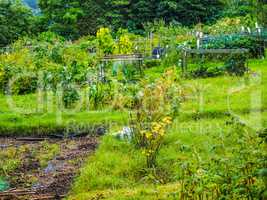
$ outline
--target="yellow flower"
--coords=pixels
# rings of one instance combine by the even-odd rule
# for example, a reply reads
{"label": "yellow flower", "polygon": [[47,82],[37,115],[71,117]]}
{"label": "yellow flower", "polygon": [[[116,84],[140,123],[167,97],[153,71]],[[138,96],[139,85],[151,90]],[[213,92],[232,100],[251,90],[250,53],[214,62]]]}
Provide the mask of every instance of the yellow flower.
{"label": "yellow flower", "polygon": [[150,132],[146,132],[145,135],[147,139],[150,139],[152,137],[152,133]]}
{"label": "yellow flower", "polygon": [[162,128],[159,132],[159,135],[163,137],[165,133],[165,132]]}
{"label": "yellow flower", "polygon": [[152,132],[156,132],[156,134],[159,130],[160,132],[160,129],[164,126],[160,123],[154,123],[156,122],[152,123]]}
{"label": "yellow flower", "polygon": [[170,117],[165,117],[162,121],[167,124],[171,124],[172,122],[172,118]]}
{"label": "yellow flower", "polygon": [[141,135],[145,135],[146,131],[145,130],[141,130],[140,133]]}

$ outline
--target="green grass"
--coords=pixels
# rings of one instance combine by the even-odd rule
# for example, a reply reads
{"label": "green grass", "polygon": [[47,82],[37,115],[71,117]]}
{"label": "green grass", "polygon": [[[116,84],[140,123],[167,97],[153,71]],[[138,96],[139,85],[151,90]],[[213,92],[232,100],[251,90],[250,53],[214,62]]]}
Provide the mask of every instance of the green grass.
{"label": "green grass", "polygon": [[[210,177],[217,171],[222,170],[226,167],[233,168],[234,173],[239,173],[235,167],[245,165],[247,160],[253,160],[258,158],[260,152],[264,153],[264,147],[259,142],[256,131],[261,128],[257,116],[261,115],[263,128],[267,126],[267,60],[250,60],[251,74],[243,77],[235,77],[225,76],[203,79],[181,80],[185,101],[181,105],[180,114],[166,138],[158,158],[158,164],[159,168],[156,172],[157,178],[145,169],[145,157],[130,143],[116,139],[111,136],[103,136],[101,144],[95,155],[89,158],[81,170],[81,174],[75,181],[69,199],[81,200],[86,199],[164,199],[179,198],[179,193],[184,165],[190,165],[195,172],[199,169],[207,169]],[[78,109],[57,111],[56,99],[47,100],[43,103],[39,102],[35,94],[20,96],[13,96],[11,100],[4,96],[0,96],[0,136],[45,136],[71,133],[76,132],[94,133],[95,127],[112,124],[111,131],[123,126],[127,120],[127,113],[107,110],[101,111],[86,111],[83,107]],[[151,80],[156,79],[165,70],[162,68],[151,68],[145,70],[146,77]],[[248,125],[248,128],[241,128],[232,122],[227,113],[233,113]],[[214,168],[209,168],[209,164],[215,160],[220,160],[220,164],[214,164]],[[257,108],[253,102],[261,101],[261,107]],[[246,143],[246,147],[240,144],[240,140]],[[258,80],[261,74],[260,83]]]}
{"label": "green grass", "polygon": [[16,96],[12,96],[12,99],[3,95],[0,96],[0,136],[43,136],[60,135],[74,132],[89,133],[94,133],[94,129],[100,126],[109,126],[110,123],[124,124],[127,117],[126,113],[112,111],[108,110],[96,111],[85,110],[84,108],[68,109],[58,109],[54,98],[52,103],[47,103],[48,101],[41,103],[37,102],[37,94],[28,94],[30,95]]}
{"label": "green grass", "polygon": [[[224,185],[228,177],[218,181],[218,172],[223,176],[236,177],[241,180],[244,175],[241,169],[249,162],[258,162],[266,153],[266,146],[261,144],[256,131],[267,126],[267,100],[266,96],[267,82],[267,60],[250,60],[251,75],[243,77],[236,77],[224,76],[213,78],[189,80],[182,80],[182,87],[184,88],[186,101],[181,106],[181,112],[166,137],[158,158],[157,178],[145,170],[145,161],[141,153],[130,144],[108,136],[103,137],[100,146],[95,155],[90,158],[82,169],[73,186],[69,199],[81,200],[88,199],[180,199],[181,183],[184,178],[185,171],[189,168],[197,174],[199,170],[204,170],[204,177],[200,180],[203,185],[207,186],[213,181],[220,186]],[[232,113],[247,124],[247,128],[234,121],[227,113]],[[235,195],[233,188],[230,193],[231,199],[241,199]],[[254,102],[261,100],[263,107],[256,108]],[[157,77],[158,70],[148,69],[152,72],[152,77]],[[252,173],[257,174],[258,165],[251,168]],[[263,186],[260,179],[256,178],[256,186]],[[257,74],[261,74],[262,78],[260,82],[257,82]],[[262,123],[258,123],[258,115],[261,115]]]}
{"label": "green grass", "polygon": [[181,186],[178,184],[168,184],[170,185],[165,185],[159,186],[155,185],[153,186],[149,185],[145,185],[133,188],[127,188],[116,190],[109,189],[102,191],[97,191],[97,190],[91,193],[81,193],[74,197],[70,197],[71,200],[77,200],[77,199],[81,200],[98,199],[122,200],[126,199],[139,200],[147,199],[145,200],[165,199],[169,199],[173,200],[177,199],[176,191]]}

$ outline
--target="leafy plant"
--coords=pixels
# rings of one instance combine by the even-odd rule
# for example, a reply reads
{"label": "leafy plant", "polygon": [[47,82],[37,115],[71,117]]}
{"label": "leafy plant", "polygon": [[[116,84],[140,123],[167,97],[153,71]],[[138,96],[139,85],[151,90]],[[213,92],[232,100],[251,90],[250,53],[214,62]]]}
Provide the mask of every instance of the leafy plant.
{"label": "leafy plant", "polygon": [[137,147],[143,149],[143,152],[147,159],[147,168],[156,168],[156,157],[163,141],[166,129],[171,122],[173,117],[177,114],[177,107],[173,106],[179,104],[179,101],[175,92],[176,84],[177,79],[176,78],[175,70],[169,70],[166,71],[162,77],[153,84],[145,85],[138,98],[136,102],[135,109],[135,113],[131,115],[131,121],[130,125],[133,132],[133,140]]}
{"label": "leafy plant", "polygon": [[115,46],[114,40],[113,40],[110,29],[106,28],[101,28],[97,31],[97,35],[96,37],[98,41],[98,45],[99,51],[104,54],[112,54],[114,50]]}
{"label": "leafy plant", "polygon": [[232,55],[234,56],[230,56],[225,63],[225,70],[230,74],[232,74],[240,76],[244,75],[244,73],[248,70],[246,66],[246,60],[247,60],[246,56],[238,55]]}
{"label": "leafy plant", "polygon": [[89,97],[90,103],[92,103],[94,109],[98,109],[101,105],[102,106],[110,100],[112,99],[111,86],[111,84],[109,83],[104,83],[100,81],[94,81],[96,82],[91,82],[91,84],[89,86]]}

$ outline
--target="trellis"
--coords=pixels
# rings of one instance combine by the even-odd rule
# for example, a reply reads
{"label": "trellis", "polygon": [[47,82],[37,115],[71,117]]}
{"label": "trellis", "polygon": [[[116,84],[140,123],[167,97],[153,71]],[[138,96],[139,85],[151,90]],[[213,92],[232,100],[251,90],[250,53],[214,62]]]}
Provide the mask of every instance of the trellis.
{"label": "trellis", "polygon": [[139,74],[141,76],[143,75],[143,71],[142,66],[143,65],[144,57],[142,54],[122,54],[118,55],[107,55],[103,57],[100,61],[99,70],[99,74],[98,76],[101,81],[104,81],[106,76],[106,71],[105,73],[106,66],[110,63],[120,62],[120,64],[125,65],[127,64],[125,63],[130,63],[132,64],[133,62],[137,63],[136,67]]}

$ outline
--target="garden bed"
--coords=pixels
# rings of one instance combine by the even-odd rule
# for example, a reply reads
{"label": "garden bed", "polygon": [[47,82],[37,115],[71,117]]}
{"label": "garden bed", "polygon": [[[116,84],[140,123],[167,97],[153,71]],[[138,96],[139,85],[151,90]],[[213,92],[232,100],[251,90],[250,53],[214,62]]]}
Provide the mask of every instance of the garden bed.
{"label": "garden bed", "polygon": [[[6,157],[1,165],[1,170],[0,172],[1,176],[5,176],[5,182],[8,187],[6,191],[0,193],[0,199],[60,199],[67,194],[72,184],[73,178],[75,177],[85,158],[96,149],[98,142],[98,137],[83,137],[81,138],[60,140],[56,139],[28,138],[9,139],[5,138],[0,138],[0,155]],[[14,163],[12,167],[10,163]]]}

